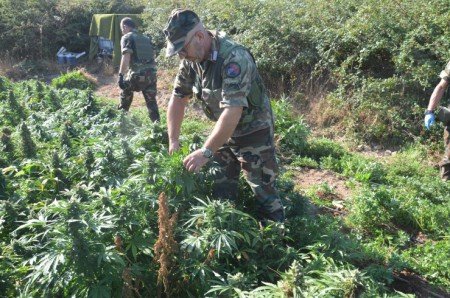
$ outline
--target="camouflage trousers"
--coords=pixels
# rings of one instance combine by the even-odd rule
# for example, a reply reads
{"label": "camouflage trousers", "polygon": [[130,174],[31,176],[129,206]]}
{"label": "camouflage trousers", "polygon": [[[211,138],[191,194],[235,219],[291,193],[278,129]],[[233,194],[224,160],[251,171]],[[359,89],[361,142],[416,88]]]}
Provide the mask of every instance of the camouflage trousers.
{"label": "camouflage trousers", "polygon": [[150,118],[153,122],[160,121],[160,116],[156,99],[157,87],[156,69],[151,69],[141,73],[131,73],[127,74],[125,82],[128,86],[126,89],[121,91],[120,96],[120,103],[118,108],[128,111],[131,105],[133,98],[133,92],[137,91],[142,91],[146,104]]}
{"label": "camouflage trousers", "polygon": [[245,179],[251,188],[256,198],[257,213],[260,220],[268,219],[280,222],[284,222],[284,209],[277,190],[275,186],[276,179],[278,175],[278,166],[275,157],[275,150],[272,129],[267,128],[242,137],[233,137],[222,147],[214,154],[214,161],[218,164],[218,168],[214,175],[213,195],[218,198],[234,200],[237,199],[239,179],[241,168]]}

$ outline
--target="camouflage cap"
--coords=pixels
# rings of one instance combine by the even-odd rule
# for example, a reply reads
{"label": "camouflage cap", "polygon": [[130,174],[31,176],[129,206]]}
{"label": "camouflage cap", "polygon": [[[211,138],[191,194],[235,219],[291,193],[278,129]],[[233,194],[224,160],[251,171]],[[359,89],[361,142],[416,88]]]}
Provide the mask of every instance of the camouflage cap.
{"label": "camouflage cap", "polygon": [[182,9],[175,9],[170,15],[166,26],[164,32],[167,41],[166,56],[168,57],[172,56],[178,53],[183,47],[185,43],[186,38],[189,32],[197,26],[200,22],[198,15],[194,12],[190,10]]}

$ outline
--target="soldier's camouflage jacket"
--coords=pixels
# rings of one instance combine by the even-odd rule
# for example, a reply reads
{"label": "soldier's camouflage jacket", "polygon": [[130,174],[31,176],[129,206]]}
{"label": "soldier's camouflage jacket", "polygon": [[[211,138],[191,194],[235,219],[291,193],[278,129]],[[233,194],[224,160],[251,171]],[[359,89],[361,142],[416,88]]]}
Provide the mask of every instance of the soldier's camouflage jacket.
{"label": "soldier's camouflage jacket", "polygon": [[131,56],[128,74],[125,74],[125,81],[134,81],[139,79],[139,76],[143,76],[148,77],[156,75],[156,64],[154,58],[154,53],[152,45],[150,38],[139,33],[135,30],[134,30],[122,36],[121,41],[121,51],[122,55],[130,52]]}
{"label": "soldier's camouflage jacket", "polygon": [[183,98],[192,96],[194,92],[202,103],[206,115],[213,121],[217,121],[225,107],[238,106],[244,107],[242,115],[232,137],[237,137],[249,134],[265,128],[273,128],[273,116],[268,96],[260,76],[256,68],[255,62],[249,51],[244,47],[227,38],[224,33],[209,31],[213,38],[210,59],[201,63],[197,63],[186,60],[182,61],[175,81],[174,92],[175,97]]}

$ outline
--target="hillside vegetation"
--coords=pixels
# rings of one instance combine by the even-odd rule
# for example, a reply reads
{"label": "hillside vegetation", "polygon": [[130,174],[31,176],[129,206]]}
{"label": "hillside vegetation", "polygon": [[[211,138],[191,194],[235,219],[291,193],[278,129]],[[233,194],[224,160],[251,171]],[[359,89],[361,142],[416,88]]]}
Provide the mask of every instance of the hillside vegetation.
{"label": "hillside vegetation", "polygon": [[[322,127],[333,126],[360,141],[388,144],[402,144],[419,138],[423,133],[421,122],[424,108],[434,86],[438,81],[438,75],[450,58],[448,39],[450,35],[450,8],[445,0],[399,0],[298,1],[281,0],[271,1],[239,1],[186,1],[186,5],[196,10],[209,28],[223,30],[251,49],[271,91],[275,94],[287,94],[305,107],[312,123]],[[170,11],[174,6],[173,1],[155,1],[146,9],[148,29],[155,36],[162,36],[157,28],[162,28]]]}
{"label": "hillside vegetation", "polygon": [[[209,28],[222,30],[251,49],[269,88],[274,95],[287,94],[301,104],[310,116],[307,120],[319,127],[331,126],[360,142],[375,142],[387,145],[402,144],[428,137],[421,124],[423,110],[441,71],[449,59],[450,9],[446,0],[406,0],[290,1],[286,0],[264,1],[251,0],[227,1],[180,1],[158,0],[149,2],[143,1],[73,1],[69,4],[61,0],[43,1],[16,1],[0,0],[0,28],[3,33],[0,38],[0,52],[22,58],[52,57],[61,45],[79,51],[88,49],[88,32],[90,19],[93,13],[142,13],[145,24],[144,31],[151,34],[158,49],[164,46],[163,29],[170,11],[177,7],[188,7],[196,11]],[[164,57],[160,55],[160,67],[167,67]]]}

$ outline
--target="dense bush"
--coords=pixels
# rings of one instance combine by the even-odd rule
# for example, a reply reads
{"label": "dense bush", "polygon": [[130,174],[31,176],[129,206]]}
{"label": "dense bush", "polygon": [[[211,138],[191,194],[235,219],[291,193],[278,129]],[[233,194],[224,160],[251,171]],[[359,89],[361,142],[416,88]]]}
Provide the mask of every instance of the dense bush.
{"label": "dense bush", "polygon": [[[291,172],[282,173],[279,185],[288,215],[284,240],[280,236],[280,226],[274,225],[261,230],[253,218],[249,191],[239,188],[244,199],[233,204],[211,200],[209,170],[193,175],[182,167],[183,156],[200,143],[198,136],[186,135],[182,151],[172,156],[167,155],[167,136],[163,127],[98,103],[89,91],[56,89],[36,81],[16,83],[0,78],[0,225],[0,292],[8,296],[132,296],[153,296],[165,289],[175,296],[238,295],[243,297],[266,296],[402,296],[392,289],[393,273],[409,268],[426,277],[431,282],[446,288],[450,285],[447,259],[449,214],[448,201],[449,185],[438,180],[436,171],[422,162],[428,152],[422,147],[409,149],[392,156],[387,162],[346,151],[338,142],[310,137],[308,126],[292,110],[292,100],[312,98],[312,114],[305,119],[320,125],[338,125],[341,131],[366,141],[401,142],[419,135],[423,107],[439,72],[448,56],[447,38],[449,30],[447,1],[437,0],[430,4],[427,0],[383,1],[260,1],[252,0],[224,2],[185,1],[201,15],[208,27],[222,29],[249,47],[255,55],[260,69],[273,92],[301,91],[301,96],[291,92],[290,100],[274,101],[278,141],[283,154],[299,157],[293,163],[331,170],[348,179],[348,184],[358,190],[343,202],[336,199],[332,186],[325,182],[316,186],[313,203],[325,198],[324,210],[311,209],[309,199],[296,192]],[[2,31],[0,48],[7,52],[15,49],[20,57],[37,48],[33,55],[50,55],[55,44],[45,33],[60,21],[53,13],[58,10],[74,13],[73,20],[90,19],[88,15],[99,7],[110,7],[114,12],[133,8],[122,1],[77,2],[58,6],[56,1],[29,1],[17,3],[17,24],[11,14],[16,2],[0,1]],[[146,31],[155,35],[157,45],[164,46],[161,30],[171,9],[180,4],[167,0],[151,1],[146,8]],[[204,125],[197,119],[183,124],[183,131],[188,134]],[[156,195],[166,191],[167,210],[161,212],[162,199]],[[18,25],[28,17],[30,27]],[[41,22],[32,22],[45,10]],[[326,91],[315,98],[317,90]],[[41,23],[42,33],[35,30]],[[12,39],[16,34],[19,45]]]}
{"label": "dense bush", "polygon": [[[450,56],[447,40],[450,29],[448,20],[449,8],[445,0],[392,1],[384,0],[315,1],[309,0],[298,2],[285,0],[267,1],[246,0],[242,1],[201,1],[184,1],[182,7],[189,7],[198,13],[208,28],[222,30],[249,48],[256,58],[260,70],[271,92],[278,95],[285,93],[295,98],[298,92],[306,94],[313,108],[319,106],[320,110],[313,110],[308,120],[320,126],[338,125],[340,132],[366,142],[378,142],[398,144],[412,139],[422,134],[422,113],[433,87],[438,81],[438,73],[443,68]],[[182,5],[178,2],[163,0],[151,1],[144,6],[144,1],[137,0],[119,1],[76,1],[69,4],[58,0],[17,2],[6,0],[0,2],[0,30],[5,33],[0,37],[0,52],[21,57],[40,58],[52,56],[62,44],[75,52],[88,49],[88,33],[90,20],[93,13],[144,13],[144,31],[152,35],[158,49],[164,49],[164,38],[162,31],[171,10]],[[161,58],[163,66],[173,66]]]}
{"label": "dense bush", "polygon": [[82,71],[79,70],[75,71],[69,72],[58,77],[52,80],[51,85],[56,88],[59,89],[65,88],[70,89],[74,89],[74,88],[82,90],[88,89],[92,89],[95,85],[91,78],[86,76]]}

